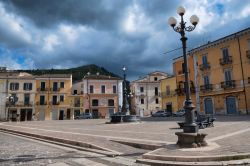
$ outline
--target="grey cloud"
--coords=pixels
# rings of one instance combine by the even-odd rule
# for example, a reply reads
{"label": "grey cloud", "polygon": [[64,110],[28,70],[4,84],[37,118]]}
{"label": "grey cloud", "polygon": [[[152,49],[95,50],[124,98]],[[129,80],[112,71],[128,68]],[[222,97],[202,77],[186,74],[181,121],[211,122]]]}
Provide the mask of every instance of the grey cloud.
{"label": "grey cloud", "polygon": [[22,15],[26,17],[31,19],[38,27],[50,27],[62,22],[77,24],[87,25],[100,28],[114,28],[122,15],[127,6],[129,5],[130,1],[116,0],[111,3],[107,0],[93,0],[89,1],[81,0],[36,0],[12,0],[5,3],[7,8],[12,11],[16,12],[18,15]]}

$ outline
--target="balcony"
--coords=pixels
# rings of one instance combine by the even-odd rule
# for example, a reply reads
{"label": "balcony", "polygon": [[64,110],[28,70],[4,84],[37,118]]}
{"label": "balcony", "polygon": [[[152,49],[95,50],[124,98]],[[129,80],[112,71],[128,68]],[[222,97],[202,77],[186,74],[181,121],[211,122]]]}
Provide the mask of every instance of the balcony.
{"label": "balcony", "polygon": [[60,103],[61,102],[54,101],[49,103],[53,104],[51,105],[59,105]]}
{"label": "balcony", "polygon": [[204,92],[207,91],[212,91],[213,89],[213,85],[211,84],[205,84],[207,85],[202,85],[200,86],[200,90]]}
{"label": "balcony", "polygon": [[44,92],[49,91],[49,88],[40,88],[42,87],[36,89],[38,90],[36,91],[40,92]]}
{"label": "balcony", "polygon": [[223,65],[232,64],[232,56],[228,56],[227,58],[220,58],[220,64]]}
{"label": "balcony", "polygon": [[55,92],[59,92],[60,90],[60,88],[51,88],[51,91]]}
{"label": "balcony", "polygon": [[221,88],[225,89],[229,89],[234,88],[236,87],[235,80],[233,80],[229,81],[221,82]]}
{"label": "balcony", "polygon": [[39,101],[41,102],[36,102],[36,105],[47,105],[47,102],[43,102]]}
{"label": "balcony", "polygon": [[74,107],[80,107],[80,103],[76,103],[75,102]]}
{"label": "balcony", "polygon": [[201,64],[200,63],[199,68],[201,71],[208,70],[210,69],[210,63],[205,63],[207,64]]}
{"label": "balcony", "polygon": [[247,50],[246,53],[247,58],[249,58],[250,60],[250,50]]}
{"label": "balcony", "polygon": [[[185,94],[186,92],[185,88],[179,88],[174,91],[178,94],[176,95],[179,95],[180,96]],[[190,91],[191,93],[195,93],[196,92],[195,87],[190,87]]]}

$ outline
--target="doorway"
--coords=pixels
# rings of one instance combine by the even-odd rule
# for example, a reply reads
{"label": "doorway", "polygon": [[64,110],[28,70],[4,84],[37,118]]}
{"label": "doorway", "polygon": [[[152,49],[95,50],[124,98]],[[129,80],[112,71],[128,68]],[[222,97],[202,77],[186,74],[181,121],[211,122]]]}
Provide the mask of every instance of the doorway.
{"label": "doorway", "polygon": [[27,119],[27,121],[31,121],[32,119],[32,109],[26,109]]}
{"label": "doorway", "polygon": [[59,115],[59,120],[63,120],[64,118],[64,110],[60,110]]}
{"label": "doorway", "polygon": [[204,106],[205,114],[213,114],[213,103],[211,98],[206,98],[204,101]]}
{"label": "doorway", "polygon": [[26,117],[26,110],[25,109],[21,109],[20,112],[20,121],[25,121]]}
{"label": "doorway", "polygon": [[99,117],[99,113],[98,109],[93,109],[92,112],[93,119],[98,119]]}
{"label": "doorway", "polygon": [[172,103],[168,103],[166,106],[166,111],[170,113],[172,116]]}
{"label": "doorway", "polygon": [[70,109],[67,109],[67,119],[70,119],[70,115],[71,113]]}
{"label": "doorway", "polygon": [[226,100],[227,114],[236,114],[237,112],[236,105],[236,101],[235,97],[227,97]]}

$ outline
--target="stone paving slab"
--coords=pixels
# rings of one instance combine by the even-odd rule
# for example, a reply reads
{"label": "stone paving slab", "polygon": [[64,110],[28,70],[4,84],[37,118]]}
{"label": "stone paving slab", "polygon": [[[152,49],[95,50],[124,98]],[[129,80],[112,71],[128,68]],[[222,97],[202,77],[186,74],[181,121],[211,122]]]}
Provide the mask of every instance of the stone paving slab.
{"label": "stone paving slab", "polygon": [[211,156],[224,154],[225,155],[237,155],[241,153],[250,153],[250,116],[245,116],[233,117],[228,116],[224,117],[218,117],[215,123],[215,127],[207,128],[199,131],[208,134],[207,139],[209,141],[211,140],[218,145],[216,148],[212,148],[208,150],[200,149],[202,151],[185,151],[174,148],[168,148],[176,142],[177,138],[174,133],[182,130],[177,128],[177,121],[181,121],[182,119],[176,119],[153,120],[142,121],[141,123],[135,123],[109,124],[105,124],[106,120],[90,120],[68,121],[20,122],[22,123],[0,123],[0,128],[5,128],[38,134],[53,136],[72,140],[92,143],[96,145],[126,154],[142,154],[148,152],[148,151],[121,144],[109,140],[112,139],[124,140],[128,142],[136,143],[136,142],[148,144],[157,144],[161,145],[165,144],[169,144],[169,146],[154,152],[150,153],[151,155],[174,156]]}

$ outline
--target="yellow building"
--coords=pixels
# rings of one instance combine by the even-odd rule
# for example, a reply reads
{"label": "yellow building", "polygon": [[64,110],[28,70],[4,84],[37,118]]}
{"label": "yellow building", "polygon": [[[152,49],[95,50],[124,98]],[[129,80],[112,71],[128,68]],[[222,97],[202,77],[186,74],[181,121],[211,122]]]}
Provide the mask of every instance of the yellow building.
{"label": "yellow building", "polygon": [[193,61],[196,67],[194,70],[194,72],[197,77],[196,83],[199,88],[199,95],[197,99],[197,103],[200,103],[200,110],[207,114],[246,114],[250,109],[250,52],[249,54],[250,46],[250,28],[246,29],[238,32],[201,46],[193,49],[189,51],[190,56]]}
{"label": "yellow building", "polygon": [[162,105],[162,109],[166,110],[170,112],[174,112],[178,111],[178,107],[177,94],[175,90],[177,89],[176,86],[176,78],[177,77],[173,76],[171,77],[170,77],[160,80],[161,91]]}
{"label": "yellow building", "polygon": [[[184,86],[185,82],[184,71],[184,60],[182,56],[181,57],[175,58],[173,64],[173,68],[174,74],[176,77],[176,91],[177,95],[178,109],[179,109],[183,108],[185,100],[186,100],[185,95],[185,88]],[[190,92],[191,92],[190,96],[194,105],[196,105],[196,97],[195,78],[196,80],[195,73],[195,69],[194,62],[192,57],[188,56],[188,66],[190,85]]]}
{"label": "yellow building", "polygon": [[36,113],[35,113],[38,120],[54,120],[73,119],[73,112],[70,108],[70,98],[67,96],[71,95],[72,81],[72,75],[70,74],[45,74],[47,75],[36,76],[36,82],[37,92],[35,97],[36,107]]}
{"label": "yellow building", "polygon": [[84,113],[85,113],[84,103],[83,88],[84,86],[83,81],[77,81],[79,82],[75,82],[72,84],[71,95],[69,96],[70,106],[73,113],[74,117],[73,119],[78,116],[79,116]]}

